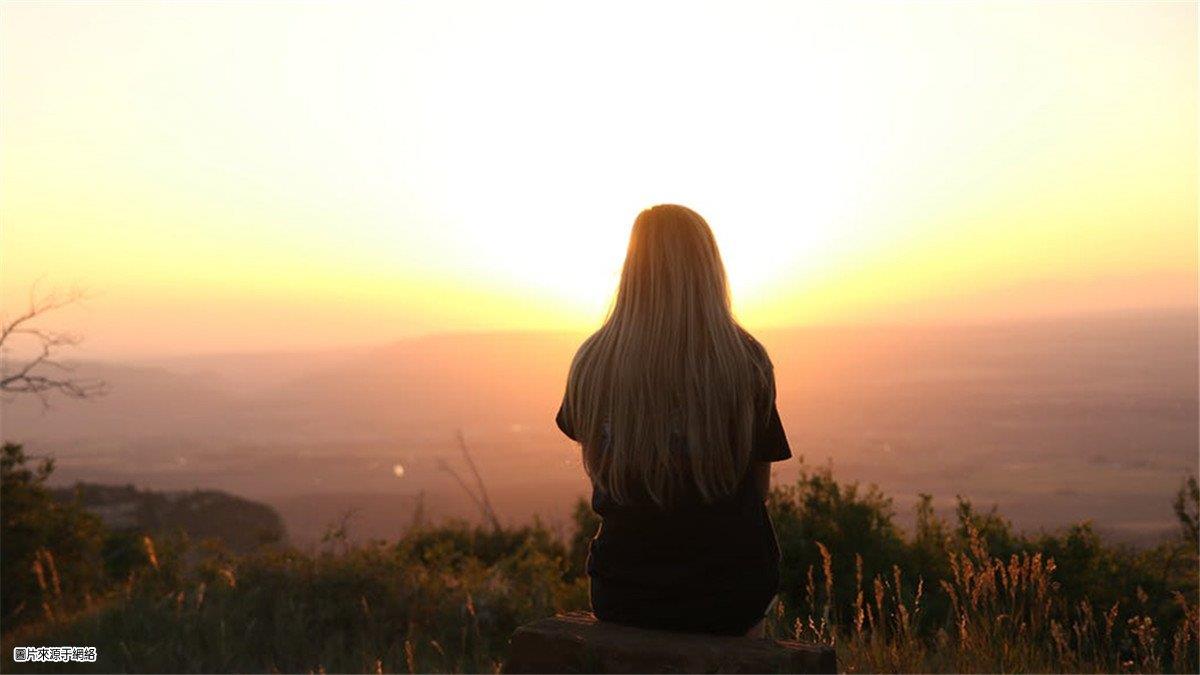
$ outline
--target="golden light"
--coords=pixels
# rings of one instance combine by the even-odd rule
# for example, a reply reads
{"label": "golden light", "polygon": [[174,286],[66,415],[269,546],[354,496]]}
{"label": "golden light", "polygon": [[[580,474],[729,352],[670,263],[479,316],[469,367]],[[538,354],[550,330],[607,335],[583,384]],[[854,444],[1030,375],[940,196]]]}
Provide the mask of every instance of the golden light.
{"label": "golden light", "polygon": [[[663,201],[687,204],[705,216],[716,230],[740,313],[753,325],[874,318],[902,311],[926,317],[955,316],[993,305],[999,292],[1016,313],[1049,305],[1039,283],[1140,278],[1143,290],[1121,303],[1185,303],[1196,294],[1196,49],[1193,4],[919,5],[619,3],[592,10],[564,3],[415,4],[14,5],[6,8],[0,36],[0,127],[5,307],[19,301],[33,277],[82,281],[104,293],[81,325],[99,351],[218,350],[260,345],[309,347],[440,330],[582,328],[596,323],[611,298],[631,222],[641,208]],[[1093,291],[1053,298],[1062,309],[1104,308],[1116,301]]]}

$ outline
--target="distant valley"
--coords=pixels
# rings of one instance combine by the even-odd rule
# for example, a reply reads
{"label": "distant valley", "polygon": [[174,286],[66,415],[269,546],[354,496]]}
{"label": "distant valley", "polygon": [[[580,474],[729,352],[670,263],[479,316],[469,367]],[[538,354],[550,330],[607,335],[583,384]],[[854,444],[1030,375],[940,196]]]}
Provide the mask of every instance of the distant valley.
{"label": "distant valley", "polygon": [[[272,505],[281,515],[294,542],[315,543],[329,525],[346,517],[352,537],[394,537],[407,527],[419,502],[429,518],[476,518],[477,513],[445,466],[467,475],[454,435],[461,428],[502,519],[516,522],[535,516],[565,526],[570,507],[588,491],[577,449],[552,426],[570,359],[583,334],[531,333],[433,335],[345,353],[216,355],[127,363],[79,363],[77,373],[107,379],[112,393],[94,401],[57,400],[48,412],[33,399],[17,399],[1,409],[4,439],[25,443],[29,453],[57,457],[56,484],[82,481],[166,490],[219,489]],[[1023,529],[1051,528],[1090,518],[1102,531],[1129,542],[1149,542],[1172,526],[1171,497],[1183,477],[1198,470],[1197,319],[1194,310],[1036,320],[992,325],[925,327],[863,326],[770,330],[759,333],[776,363],[780,410],[794,450],[809,464],[831,463],[840,478],[876,483],[892,497],[904,523],[918,492],[932,493],[939,509],[950,509],[957,493],[999,510]],[[778,466],[775,480],[793,480],[801,466],[798,458]]]}

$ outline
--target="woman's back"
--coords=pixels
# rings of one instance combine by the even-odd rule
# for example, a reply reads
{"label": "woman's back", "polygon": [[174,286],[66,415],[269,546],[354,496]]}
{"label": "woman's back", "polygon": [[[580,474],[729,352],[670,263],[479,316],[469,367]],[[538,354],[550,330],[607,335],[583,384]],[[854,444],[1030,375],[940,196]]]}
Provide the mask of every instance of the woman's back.
{"label": "woman's back", "polygon": [[662,205],[643,211],[635,221],[614,307],[602,327],[582,345],[573,360],[557,422],[561,430],[582,445],[585,466],[593,486],[592,506],[603,522],[591,544],[588,563],[593,609],[600,619],[648,627],[739,634],[760,622],[778,587],[779,550],[764,503],[770,463],[792,456],[775,405],[774,374],[764,348],[733,319],[725,272],[712,233],[699,214],[680,206]]}
{"label": "woman's back", "polygon": [[[648,497],[631,504],[619,504],[601,487],[593,486],[591,506],[603,522],[590,543],[587,565],[593,610],[599,619],[650,628],[741,635],[760,621],[779,587],[779,548],[753,469],[747,471],[734,495],[705,504],[693,491],[668,508],[654,504]],[[767,463],[791,458],[790,448],[774,405],[766,423],[756,428],[753,461]],[[574,436],[561,407],[556,422],[565,435]],[[678,451],[686,452],[683,442]]]}

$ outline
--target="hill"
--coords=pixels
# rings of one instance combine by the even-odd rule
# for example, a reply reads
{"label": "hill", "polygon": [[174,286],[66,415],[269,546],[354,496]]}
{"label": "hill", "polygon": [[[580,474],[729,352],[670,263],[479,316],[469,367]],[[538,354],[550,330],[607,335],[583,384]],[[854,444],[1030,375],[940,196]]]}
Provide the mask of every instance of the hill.
{"label": "hill", "polygon": [[249,552],[266,543],[284,543],[288,537],[280,515],[270,506],[218,491],[204,490],[165,492],[139,490],[132,486],[112,486],[78,482],[73,488],[50,489],[50,493],[59,503],[75,502],[98,517],[111,530],[166,536],[182,533],[191,541],[217,540],[235,552]]}

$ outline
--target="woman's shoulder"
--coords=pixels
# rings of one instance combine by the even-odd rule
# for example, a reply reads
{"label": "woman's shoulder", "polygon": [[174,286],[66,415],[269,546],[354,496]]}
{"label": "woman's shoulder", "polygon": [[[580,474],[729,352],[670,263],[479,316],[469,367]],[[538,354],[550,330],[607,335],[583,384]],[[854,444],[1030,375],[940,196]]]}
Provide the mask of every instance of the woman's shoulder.
{"label": "woman's shoulder", "polygon": [[738,328],[746,344],[750,355],[752,376],[756,380],[755,393],[756,406],[765,412],[774,407],[775,391],[775,378],[773,364],[765,347],[748,331],[739,325]]}
{"label": "woman's shoulder", "polygon": [[738,330],[756,364],[768,372],[773,371],[773,365],[766,349],[759,340],[743,327],[739,325]]}
{"label": "woman's shoulder", "polygon": [[577,359],[586,354],[598,341],[601,337],[603,331],[602,329],[594,332],[584,338],[576,349],[573,359]]}

